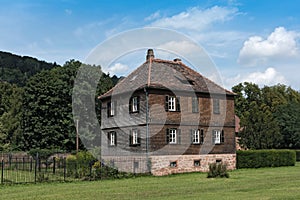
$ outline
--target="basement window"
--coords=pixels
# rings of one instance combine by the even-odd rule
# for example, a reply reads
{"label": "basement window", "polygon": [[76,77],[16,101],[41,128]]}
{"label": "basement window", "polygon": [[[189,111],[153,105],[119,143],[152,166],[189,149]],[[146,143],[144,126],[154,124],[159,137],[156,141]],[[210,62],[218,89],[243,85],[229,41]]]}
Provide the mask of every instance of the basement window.
{"label": "basement window", "polygon": [[200,159],[196,160],[194,160],[194,167],[200,167],[201,163],[200,164]]}
{"label": "basement window", "polygon": [[170,167],[173,168],[177,167],[178,165],[177,166],[177,161],[174,161],[170,162]]}

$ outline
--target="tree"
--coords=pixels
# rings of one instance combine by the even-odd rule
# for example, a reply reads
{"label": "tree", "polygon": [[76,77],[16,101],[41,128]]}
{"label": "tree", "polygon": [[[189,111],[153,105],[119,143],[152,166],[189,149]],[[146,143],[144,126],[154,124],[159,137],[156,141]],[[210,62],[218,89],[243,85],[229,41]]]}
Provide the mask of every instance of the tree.
{"label": "tree", "polygon": [[30,78],[26,85],[24,94],[23,105],[23,117],[22,124],[24,132],[24,150],[28,150],[34,148],[46,149],[47,148],[57,148],[65,150],[71,150],[75,149],[75,139],[76,135],[72,112],[72,93],[73,85],[77,70],[81,63],[73,60],[68,62],[62,67],[57,67],[51,70],[42,72]]}
{"label": "tree", "polygon": [[23,89],[15,85],[10,84],[5,82],[0,82],[0,150],[17,150],[21,148],[22,144],[22,136],[21,121],[22,101],[23,93]]}
{"label": "tree", "polygon": [[240,138],[240,143],[241,145],[250,149],[263,149],[278,148],[282,139],[279,129],[278,125],[272,114],[269,109],[269,107],[264,104],[259,106],[256,102],[251,102],[249,110],[245,112],[241,120],[241,124],[242,130],[239,134]]}
{"label": "tree", "polygon": [[240,143],[245,146],[256,149],[267,148],[300,148],[300,126],[299,122],[300,118],[300,93],[290,87],[280,84],[273,86],[265,86],[260,89],[257,85],[250,83],[240,83],[232,88],[237,95],[235,99],[235,108],[236,114],[240,117],[242,130],[239,134],[241,138]]}
{"label": "tree", "polygon": [[281,147],[282,148],[290,148],[299,149],[300,147],[300,103],[297,103],[293,102],[295,103],[286,104],[279,106],[277,110],[274,115],[275,116],[280,128],[281,133],[283,136],[283,141]]}

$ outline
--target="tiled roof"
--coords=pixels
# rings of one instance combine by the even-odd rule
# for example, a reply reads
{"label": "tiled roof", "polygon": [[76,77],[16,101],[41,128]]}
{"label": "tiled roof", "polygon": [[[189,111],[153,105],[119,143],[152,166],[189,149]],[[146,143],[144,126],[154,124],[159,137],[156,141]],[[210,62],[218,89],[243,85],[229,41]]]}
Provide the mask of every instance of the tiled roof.
{"label": "tiled roof", "polygon": [[[109,91],[99,97],[100,99],[111,96],[113,94],[118,94],[128,92],[132,92],[136,90],[141,89],[147,86],[151,88],[164,89],[168,89],[172,91],[188,91],[205,93],[216,94],[221,94],[234,95],[234,93],[223,88],[215,83],[194,70],[190,68],[184,64],[180,61],[170,61],[158,59],[149,59],[125,78]],[[150,80],[148,79],[150,75]]]}

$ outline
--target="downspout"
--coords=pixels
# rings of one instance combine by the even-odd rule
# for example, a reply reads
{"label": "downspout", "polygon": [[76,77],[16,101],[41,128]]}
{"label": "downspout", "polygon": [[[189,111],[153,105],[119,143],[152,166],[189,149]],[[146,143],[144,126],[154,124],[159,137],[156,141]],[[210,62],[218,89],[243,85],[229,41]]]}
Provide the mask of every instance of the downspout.
{"label": "downspout", "polygon": [[[150,87],[151,79],[151,74],[152,60],[152,56],[148,56],[150,57],[146,57],[149,59],[148,76],[147,85],[144,89],[146,97],[146,152],[147,168],[148,172],[151,172],[151,163],[149,157],[149,141],[150,143],[149,136],[150,136],[149,131],[149,94],[147,89]],[[149,54],[149,49],[148,52]]]}

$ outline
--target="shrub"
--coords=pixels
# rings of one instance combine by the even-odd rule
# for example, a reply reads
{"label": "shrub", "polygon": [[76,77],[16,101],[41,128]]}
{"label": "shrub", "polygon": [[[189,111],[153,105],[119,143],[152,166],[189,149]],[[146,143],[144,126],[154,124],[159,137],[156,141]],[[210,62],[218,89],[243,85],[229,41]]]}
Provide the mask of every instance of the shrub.
{"label": "shrub", "polygon": [[36,158],[37,154],[39,158],[43,160],[45,160],[53,154],[57,152],[55,150],[47,149],[32,149],[27,153],[30,155],[34,158]]}
{"label": "shrub", "polygon": [[217,177],[224,178],[229,178],[229,175],[227,171],[227,166],[225,164],[219,163],[213,163],[209,165],[209,171],[207,177],[208,178],[219,178]]}
{"label": "shrub", "polygon": [[296,161],[296,152],[292,150],[249,150],[245,151],[237,151],[237,168],[252,168],[269,167],[290,166],[294,166]]}
{"label": "shrub", "polygon": [[296,161],[300,161],[300,150],[296,150]]}
{"label": "shrub", "polygon": [[78,178],[77,167],[77,160],[75,155],[69,155],[68,157],[67,155],[66,162],[67,176],[75,176],[73,177]]}

